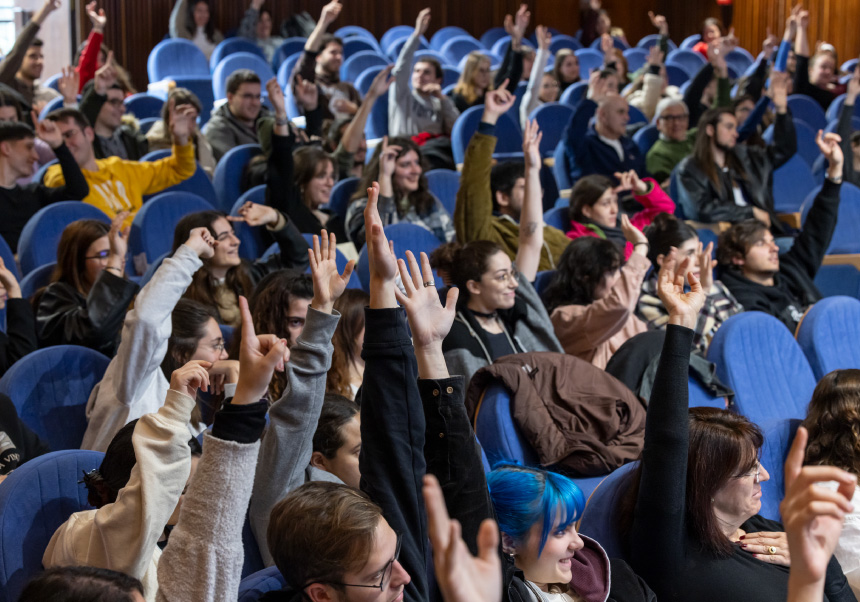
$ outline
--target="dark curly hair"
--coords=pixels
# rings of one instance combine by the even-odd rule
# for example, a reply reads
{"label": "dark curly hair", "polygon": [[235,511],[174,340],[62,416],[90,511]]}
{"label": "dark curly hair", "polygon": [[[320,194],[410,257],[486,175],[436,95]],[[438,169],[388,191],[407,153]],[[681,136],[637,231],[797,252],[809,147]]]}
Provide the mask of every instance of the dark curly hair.
{"label": "dark curly hair", "polygon": [[809,432],[809,440],[806,451],[806,463],[816,465],[829,465],[838,467],[854,474],[860,473],[860,369],[843,369],[831,372],[823,377],[816,387],[809,405],[807,416],[803,424]]}
{"label": "dark curly hair", "polygon": [[648,256],[655,270],[660,270],[656,259],[661,255],[666,256],[670,251],[672,247],[680,248],[683,243],[693,238],[698,238],[697,231],[684,221],[669,213],[659,213],[643,231],[648,240],[649,245]]}
{"label": "dark curly hair", "polygon": [[594,301],[595,290],[606,273],[618,270],[624,261],[623,254],[616,244],[608,240],[594,237],[585,236],[573,240],[566,248],[562,254],[555,274],[544,292],[543,299],[548,311],[552,312],[556,307],[567,305],[588,305]]}

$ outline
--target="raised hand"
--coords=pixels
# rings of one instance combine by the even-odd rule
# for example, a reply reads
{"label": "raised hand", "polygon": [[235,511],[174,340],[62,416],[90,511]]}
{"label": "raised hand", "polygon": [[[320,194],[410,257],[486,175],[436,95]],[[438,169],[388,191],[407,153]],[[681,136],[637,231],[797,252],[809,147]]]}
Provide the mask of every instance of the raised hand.
{"label": "raised hand", "polygon": [[100,33],[103,33],[106,25],[106,17],[104,9],[96,10],[97,2],[94,0],[88,3],[85,8],[92,25],[92,29]]}
{"label": "raised hand", "polygon": [[393,242],[388,242],[378,211],[379,184],[374,182],[372,187],[367,189],[368,199],[364,212],[366,239],[369,263],[371,307],[375,308],[396,307],[396,301],[394,290],[396,288],[394,284],[397,273],[397,262],[394,253]]}
{"label": "raised hand", "polygon": [[846,95],[845,104],[854,105],[857,97],[860,95],[860,69],[855,68],[854,72],[848,82]]}
{"label": "raised hand", "polygon": [[171,132],[175,143],[181,147],[189,143],[190,136],[196,127],[196,110],[191,104],[176,106],[171,109]]}
{"label": "raised hand", "polygon": [[668,23],[666,17],[662,15],[656,14],[652,11],[648,11],[648,15],[650,20],[652,24],[658,31],[661,35],[668,36]]}
{"label": "raised hand", "polygon": [[326,27],[335,21],[338,17],[343,7],[338,0],[332,0],[323,7],[320,19]]}
{"label": "raised hand", "polygon": [[192,360],[176,370],[171,374],[170,385],[170,389],[184,394],[192,398],[196,398],[198,388],[207,392],[209,388],[209,374],[206,370],[212,366],[210,362],[199,360]]}
{"label": "raised hand", "polygon": [[251,0],[251,8],[259,12],[265,2],[265,0]]}
{"label": "raised hand", "polygon": [[413,337],[413,343],[416,349],[427,348],[438,345],[441,350],[441,344],[451,328],[456,312],[456,303],[458,296],[458,290],[455,286],[449,289],[445,307],[442,306],[435,285],[433,273],[426,253],[421,252],[421,265],[420,269],[412,251],[406,251],[408,263],[402,259],[397,260],[405,295],[399,289],[395,289],[396,300],[405,308]]}
{"label": "raised hand", "polygon": [[39,9],[33,17],[33,21],[40,25],[41,25],[50,13],[61,8],[61,0],[46,0],[42,7]]}
{"label": "raised hand", "polygon": [[461,527],[458,521],[450,519],[440,485],[433,475],[428,474],[424,476],[423,493],[427,515],[429,536],[434,553],[433,558],[437,580],[445,602],[496,602],[502,598],[502,567],[497,551],[499,536],[497,524],[491,519],[485,519],[481,524],[477,539],[478,547],[478,557],[472,557],[461,535]]}
{"label": "raised hand", "polygon": [[798,23],[797,19],[799,14],[802,9],[802,4],[797,4],[792,9],[789,16],[786,20],[786,23],[783,40],[793,42],[796,36]]}
{"label": "raised hand", "polygon": [[717,261],[713,259],[713,249],[714,245],[713,241],[709,243],[707,247],[703,248],[701,240],[697,245],[696,258],[699,268],[700,275],[699,276],[703,290],[706,295],[710,292],[714,282],[713,275],[713,269],[717,266]]}
{"label": "raised hand", "polygon": [[626,172],[615,172],[614,175],[619,181],[619,185],[615,188],[617,192],[629,190],[638,195],[643,195],[647,193],[649,189],[649,186],[641,180],[635,170],[630,170]]}
{"label": "raised hand", "polygon": [[426,31],[429,25],[431,17],[431,8],[425,8],[420,11],[416,20],[416,24],[415,28],[419,35],[423,35]]}
{"label": "raised hand", "polygon": [[[303,79],[297,73],[294,88],[294,95],[297,101],[306,112],[315,110],[319,104],[319,90],[315,82]],[[283,97],[283,92],[280,93]],[[284,116],[287,114],[284,111]]]}
{"label": "raised hand", "polygon": [[238,211],[239,215],[235,216],[227,216],[228,221],[233,222],[243,222],[252,227],[256,227],[266,225],[273,225],[278,223],[280,216],[277,210],[268,206],[247,201]]}
{"label": "raised hand", "polygon": [[73,105],[77,102],[77,95],[80,88],[80,74],[71,66],[62,68],[62,74],[58,82],[58,88],[64,99],[64,104]]}
{"label": "raised hand", "polygon": [[770,27],[766,27],[766,37],[763,42],[762,49],[764,56],[766,60],[770,60],[777,48],[779,44],[779,40],[776,36],[772,34]]}
{"label": "raised hand", "polygon": [[398,154],[402,152],[402,147],[398,145],[389,145],[387,135],[383,139],[382,148],[379,161],[379,177],[390,180],[396,168],[396,162]]}
{"label": "raised hand", "polygon": [[[679,263],[677,259],[677,249],[673,246],[664,259],[658,277],[658,295],[669,314],[669,323],[694,329],[698,320],[699,313],[704,304],[705,297],[700,280],[689,270],[689,257]],[[690,292],[684,292],[684,276],[685,272],[690,286]]]}
{"label": "raised hand", "polygon": [[609,78],[601,78],[599,71],[595,69],[589,76],[588,98],[599,104],[610,94],[609,83]]}
{"label": "raised hand", "polygon": [[514,33],[513,34],[518,40],[522,40],[525,35],[526,30],[530,21],[531,14],[528,8],[528,4],[522,3],[518,9],[514,17],[513,29]]}
{"label": "raised hand", "polygon": [[832,133],[825,134],[821,129],[817,132],[816,142],[820,151],[826,158],[828,162],[828,177],[832,179],[836,179],[841,177],[844,157],[840,144],[841,138],[838,134]]}
{"label": "raised hand", "polygon": [[650,47],[647,61],[650,66],[659,66],[663,64],[663,53],[659,47],[656,44]]}
{"label": "raised hand", "polygon": [[266,82],[266,88],[269,100],[274,110],[276,117],[282,118],[286,118],[287,114],[285,106],[284,92],[276,78],[273,77]]}
{"label": "raised hand", "polygon": [[105,95],[110,88],[117,82],[117,74],[114,61],[114,56],[113,51],[109,51],[105,62],[102,67],[97,70],[94,77],[94,87],[97,94],[101,95]]}
{"label": "raised hand", "polygon": [[128,237],[130,230],[130,226],[123,227],[123,222],[130,216],[128,211],[119,212],[112,220],[110,229],[108,235],[110,250],[109,264],[110,262],[110,257],[116,258],[120,261],[120,265],[124,265],[127,253]]}
{"label": "raised hand", "polygon": [[526,171],[531,168],[536,168],[540,169],[542,162],[540,152],[540,143],[542,139],[542,133],[536,120],[527,121],[525,129],[523,133],[523,143],[522,147],[524,155]]}
{"label": "raised hand", "polygon": [[516,100],[516,96],[507,89],[508,78],[497,89],[486,92],[484,104],[485,106],[481,121],[492,124],[495,124],[500,116],[510,110]]}
{"label": "raised hand", "polygon": [[394,79],[390,79],[390,74],[394,66],[393,64],[387,66],[375,76],[366,95],[374,98],[378,98],[386,94]]}
{"label": "raised hand", "polygon": [[621,229],[626,241],[627,241],[634,245],[634,251],[638,250],[640,244],[645,250],[643,255],[647,254],[648,240],[644,233],[631,223],[629,218],[626,214],[622,214],[621,219]]}
{"label": "raised hand", "polygon": [[800,28],[807,29],[809,25],[810,16],[809,15],[809,11],[801,9],[797,14],[796,19],[797,26]]}
{"label": "raised hand", "polygon": [[538,45],[539,49],[545,50],[549,50],[552,38],[552,35],[548,27],[542,25],[538,25],[535,29],[535,35]]}
{"label": "raised hand", "polygon": [[55,122],[48,120],[38,121],[38,117],[34,110],[31,114],[33,121],[36,125],[36,134],[53,149],[59,148],[64,142],[60,131]]}
{"label": "raised hand", "polygon": [[0,259],[0,286],[5,289],[7,298],[21,298],[22,294],[18,281],[14,273],[6,267],[1,257]]}
{"label": "raised hand", "polygon": [[239,296],[240,311],[242,318],[242,332],[240,348],[240,368],[238,381],[235,394],[232,403],[238,405],[255,403],[261,400],[266,394],[275,370],[284,371],[285,365],[289,360],[289,350],[285,340],[269,334],[257,336],[247,300],[244,296]]}
{"label": "raised hand", "polygon": [[769,93],[779,113],[785,113],[787,109],[787,101],[789,82],[790,78],[789,74],[781,72],[772,72],[770,78]]}
{"label": "raised hand", "polygon": [[326,230],[322,230],[320,236],[313,235],[313,246],[309,250],[310,268],[313,281],[314,295],[310,305],[315,309],[327,313],[331,313],[335,302],[343,293],[347,285],[355,265],[354,260],[350,260],[345,267],[343,274],[339,274],[336,262],[336,237],[334,233],[328,234]]}
{"label": "raised hand", "polygon": [[207,227],[199,227],[191,230],[189,237],[184,244],[190,248],[202,259],[211,258],[214,254],[214,248],[218,245],[218,241],[213,238]]}
{"label": "raised hand", "polygon": [[423,85],[419,90],[422,94],[438,98],[442,98],[442,89],[440,84],[433,82]]}

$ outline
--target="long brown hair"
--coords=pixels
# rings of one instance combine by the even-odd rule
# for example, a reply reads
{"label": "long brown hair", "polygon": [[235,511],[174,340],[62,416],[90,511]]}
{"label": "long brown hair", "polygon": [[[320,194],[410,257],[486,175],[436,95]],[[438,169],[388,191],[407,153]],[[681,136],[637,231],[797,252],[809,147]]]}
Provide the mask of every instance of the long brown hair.
{"label": "long brown hair", "polygon": [[[714,130],[713,139],[717,136],[716,130],[723,115],[729,115],[735,120],[734,111],[730,108],[725,108],[708,109],[699,120],[697,134],[692,154],[694,162],[702,170],[718,191],[722,194],[722,185],[717,166],[711,148],[712,137],[707,132],[707,126],[712,126]],[[746,171],[735,153],[726,151],[725,155],[727,167],[742,180],[746,180]]]}
{"label": "long brown hair", "polygon": [[294,165],[294,180],[301,193],[302,204],[309,205],[305,198],[305,188],[310,181],[320,173],[321,167],[326,163],[331,164],[334,174],[334,179],[336,182],[338,178],[337,171],[337,165],[328,154],[322,148],[315,146],[305,146],[298,149],[293,153]]}
{"label": "long brown hair", "polygon": [[554,64],[551,73],[559,83],[560,87],[563,89],[572,84],[582,80],[581,70],[579,76],[577,79],[570,82],[565,81],[561,73],[561,69],[565,58],[572,55],[579,62],[573,50],[566,48],[562,48],[557,51],[555,55]]}
{"label": "long brown hair", "polygon": [[[410,151],[416,152],[423,169],[417,190],[407,193],[398,189],[394,183],[395,202],[406,197],[419,215],[425,215],[435,206],[435,197],[430,193],[426,175],[427,167],[420,149],[409,137],[396,137],[389,139],[389,146],[400,146],[402,150],[397,155],[398,160]],[[378,144],[370,161],[365,168],[361,179],[351,200],[363,199],[367,196],[367,189],[371,187],[373,182],[379,179],[380,161],[382,145]],[[397,202],[399,215],[401,213],[400,204]]]}
{"label": "long brown hair", "polygon": [[92,219],[85,219],[73,222],[64,229],[57,249],[57,264],[52,274],[50,282],[62,282],[73,286],[79,293],[86,295],[92,283],[87,284],[85,280],[86,266],[86,252],[93,242],[107,235],[110,229],[109,225],[101,221]]}
{"label": "long brown hair", "polygon": [[[452,93],[461,95],[466,101],[470,105],[479,98],[480,94],[473,81],[475,73],[482,62],[492,63],[486,55],[479,51],[471,51],[454,89]],[[485,92],[492,90],[492,82],[491,80]]]}
{"label": "long brown hair", "polygon": [[356,339],[365,326],[365,308],[369,303],[369,295],[364,291],[357,289],[347,289],[335,303],[334,307],[341,315],[332,340],[334,346],[331,367],[327,375],[326,392],[335,393],[350,399],[354,398],[353,392],[350,385],[350,369],[360,355],[361,349],[356,346]]}
{"label": "long brown hair", "polygon": [[843,369],[831,372],[823,377],[816,386],[809,405],[807,416],[803,424],[809,430],[809,441],[806,451],[806,462],[815,465],[829,465],[838,467],[854,474],[860,474],[860,369]]}

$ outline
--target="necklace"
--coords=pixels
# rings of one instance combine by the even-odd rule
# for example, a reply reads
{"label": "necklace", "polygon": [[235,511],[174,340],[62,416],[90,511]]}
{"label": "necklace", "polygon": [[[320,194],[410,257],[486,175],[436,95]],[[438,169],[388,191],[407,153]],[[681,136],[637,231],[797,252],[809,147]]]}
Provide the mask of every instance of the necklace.
{"label": "necklace", "polygon": [[471,311],[475,316],[486,319],[494,319],[498,318],[498,312],[494,311],[490,313],[483,313],[472,309]]}

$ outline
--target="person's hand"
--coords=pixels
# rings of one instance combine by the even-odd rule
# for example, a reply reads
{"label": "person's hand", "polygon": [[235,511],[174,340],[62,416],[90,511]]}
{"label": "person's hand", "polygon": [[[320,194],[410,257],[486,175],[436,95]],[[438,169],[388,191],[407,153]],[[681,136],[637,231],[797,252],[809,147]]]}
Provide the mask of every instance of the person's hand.
{"label": "person's hand", "polygon": [[371,188],[367,189],[368,199],[364,212],[366,239],[369,263],[371,307],[376,308],[393,307],[397,304],[394,292],[395,287],[394,283],[397,273],[397,263],[395,255],[393,242],[387,240],[378,211],[379,184],[375,181]]}
{"label": "person's hand", "polygon": [[600,44],[601,52],[606,56],[613,50],[614,44],[611,34],[605,33],[600,36]]}
{"label": "person's hand", "polygon": [[668,36],[669,29],[668,28],[668,23],[666,17],[662,15],[656,14],[652,11],[648,11],[648,15],[651,22],[653,26],[657,29],[659,34],[664,36]]}
{"label": "person's hand", "polygon": [[634,251],[640,249],[644,249],[643,255],[647,254],[648,241],[647,238],[643,232],[631,223],[629,218],[626,214],[622,214],[621,219],[621,229],[626,241],[634,245]]}
{"label": "person's hand", "polygon": [[209,362],[200,360],[192,360],[176,370],[171,374],[170,385],[170,389],[186,395],[194,399],[196,397],[198,388],[207,392],[209,386],[209,373],[206,371],[213,365]]}
{"label": "person's hand", "polygon": [[598,70],[594,70],[589,77],[588,98],[592,100],[599,105],[610,93],[609,86],[609,78],[600,78],[600,73]]}
{"label": "person's hand", "polygon": [[[780,511],[793,561],[790,576],[790,589],[793,579],[805,584],[820,580],[823,590],[823,581],[841,533],[845,517],[854,510],[851,502],[857,482],[856,476],[833,466],[803,466],[808,436],[807,428],[800,426],[788,454],[785,465],[785,496],[780,505]],[[836,491],[818,484],[830,481],[837,483]]]}
{"label": "person's hand", "polygon": [[40,121],[34,110],[31,115],[36,126],[36,133],[38,137],[46,143],[53,149],[57,149],[64,143],[62,135],[56,123],[47,119]]}
{"label": "person's hand", "polygon": [[58,82],[58,91],[62,94],[64,101],[64,105],[73,105],[77,103],[77,97],[80,87],[80,74],[71,66],[62,68],[62,74]]}
{"label": "person's hand", "polygon": [[438,584],[445,602],[497,602],[502,599],[502,566],[497,550],[499,543],[499,529],[494,519],[484,519],[477,535],[478,556],[473,558],[461,535],[461,524],[449,518],[442,490],[435,476],[428,474],[424,476],[423,491],[428,523],[428,532],[433,551],[433,560]]}
{"label": "person's hand", "polygon": [[33,17],[33,21],[38,24],[41,25],[50,13],[61,8],[61,0],[46,0],[42,7],[39,9]]}
{"label": "person's hand", "polygon": [[421,265],[420,269],[412,251],[406,251],[407,263],[402,258],[397,262],[401,277],[401,281],[406,293],[402,293],[399,288],[395,288],[395,298],[406,310],[415,349],[424,349],[438,346],[441,350],[441,344],[451,328],[456,312],[456,303],[459,292],[456,287],[451,287],[448,292],[445,307],[442,306],[435,285],[433,273],[426,253],[420,252]]}
{"label": "person's hand", "polygon": [[251,0],[251,8],[259,12],[265,2],[265,0]]}
{"label": "person's hand", "polygon": [[6,299],[15,298],[21,298],[22,295],[19,283],[14,273],[6,267],[1,257],[0,260],[0,285],[6,290]]}
{"label": "person's hand", "polygon": [[717,40],[710,43],[707,48],[708,61],[712,65],[719,76],[725,77],[727,67],[725,59],[725,54],[719,40]]}
{"label": "person's hand", "polygon": [[284,92],[276,78],[272,77],[266,83],[266,89],[269,100],[275,113],[276,118],[286,118],[287,114],[285,106]]}
{"label": "person's hand", "polygon": [[713,274],[713,269],[717,266],[717,261],[713,259],[713,252],[714,244],[712,240],[703,250],[703,243],[700,241],[697,246],[696,257],[700,272],[700,279],[703,290],[707,296],[714,283]]}
{"label": "person's hand", "polygon": [[789,16],[786,20],[786,24],[783,39],[787,41],[793,42],[796,36],[798,24],[798,18],[799,14],[802,9],[802,4],[799,3],[792,8]]}
{"label": "person's hand", "polygon": [[516,100],[516,96],[507,89],[508,79],[506,79],[497,89],[489,91],[485,95],[483,116],[481,121],[492,124],[496,124],[500,116],[510,110]]}
{"label": "person's hand", "polygon": [[431,8],[425,8],[420,11],[416,20],[416,24],[415,28],[419,35],[423,35],[427,31],[431,18]]}
{"label": "person's hand", "polygon": [[321,13],[320,20],[326,28],[337,19],[343,7],[338,0],[333,0],[324,6]]}
{"label": "person's hand", "polygon": [[856,68],[848,82],[846,94],[845,104],[854,105],[857,98],[860,93],[860,69]]}
{"label": "person's hand", "polygon": [[240,375],[240,363],[236,360],[220,360],[213,363],[207,371],[210,377],[211,393],[214,395],[221,395],[224,391],[224,385],[230,383],[237,383]]}
{"label": "person's hand", "polygon": [[94,78],[94,89],[97,94],[104,96],[107,92],[117,81],[117,74],[114,61],[114,56],[113,51],[109,51],[107,57],[103,66],[96,71]]}
{"label": "person's hand", "polygon": [[94,0],[88,3],[85,8],[88,16],[91,22],[93,31],[103,33],[106,25],[106,16],[103,8],[96,10],[97,2]]}
{"label": "person's hand", "polygon": [[799,28],[807,29],[809,25],[810,15],[808,10],[801,9],[798,13],[796,17],[796,23]]}
{"label": "person's hand", "polygon": [[512,35],[516,37],[518,41],[521,41],[524,37],[530,21],[531,14],[528,9],[528,5],[524,3],[521,3],[514,17],[513,30],[514,33]]}
{"label": "person's hand", "polygon": [[529,120],[526,124],[523,134],[523,143],[522,147],[524,155],[525,165],[526,172],[532,168],[540,169],[542,163],[540,151],[540,143],[542,139],[542,134],[537,120]]}
{"label": "person's hand", "polygon": [[614,174],[615,178],[619,180],[619,185],[615,187],[617,192],[629,190],[635,194],[640,196],[648,193],[649,185],[641,180],[635,170],[630,170],[626,172],[615,172]]}
{"label": "person's hand", "polygon": [[[315,82],[304,80],[301,76],[297,74],[295,79],[294,94],[297,103],[307,112],[315,110],[319,104],[319,90]],[[285,109],[282,117],[286,116]],[[283,92],[280,93],[283,97]]]}
{"label": "person's hand", "polygon": [[392,177],[396,168],[396,163],[398,155],[402,151],[402,147],[398,145],[389,145],[387,136],[384,136],[382,144],[382,148],[379,160],[379,177],[389,179]]}
{"label": "person's hand", "polygon": [[816,138],[816,142],[821,152],[825,157],[828,162],[828,177],[835,179],[841,177],[844,160],[844,156],[840,145],[841,141],[841,137],[837,134],[833,133],[824,134],[822,130],[819,130]]}
{"label": "person's hand", "polygon": [[757,207],[752,207],[753,214],[753,218],[759,221],[769,228],[770,228],[771,224],[770,214],[766,211]]}
{"label": "person's hand", "polygon": [[357,112],[358,108],[357,104],[345,98],[340,97],[333,99],[331,106],[334,111],[338,113],[344,113],[353,115]]}
{"label": "person's hand", "polygon": [[659,46],[655,44],[649,48],[647,61],[649,66],[659,66],[663,64],[663,53],[659,47]]}
{"label": "person's hand", "polygon": [[770,60],[779,45],[779,39],[773,34],[768,26],[766,29],[766,37],[762,45],[762,50],[765,60]]}
{"label": "person's hand", "polygon": [[[753,557],[763,562],[785,566],[790,566],[790,552],[785,532],[757,532],[744,534],[739,542],[742,548],[753,555]],[[775,552],[771,555],[770,548],[775,548]]]}
{"label": "person's hand", "polygon": [[426,84],[419,88],[419,92],[425,95],[429,96],[433,96],[437,98],[442,98],[442,89],[440,84],[433,82]]}
{"label": "person's hand", "polygon": [[[679,263],[677,259],[677,250],[674,246],[664,258],[658,277],[658,295],[669,314],[669,323],[694,329],[698,320],[698,315],[704,304],[705,296],[701,283],[698,279],[689,269],[690,258],[686,258]],[[691,288],[689,292],[684,293],[684,273]]]}
{"label": "person's hand", "polygon": [[337,251],[336,246],[336,237],[334,233],[329,234],[326,230],[322,230],[320,236],[314,235],[312,247],[309,251],[310,266],[313,283],[314,294],[310,306],[321,312],[331,313],[335,302],[339,299],[345,290],[355,265],[354,260],[350,260],[345,267],[343,273],[339,274],[336,262]]}
{"label": "person's hand", "polygon": [[548,27],[541,25],[537,25],[535,31],[535,36],[538,44],[538,48],[544,50],[549,50],[552,38],[552,35]]}
{"label": "person's hand", "polygon": [[179,146],[183,146],[189,143],[191,133],[194,132],[196,126],[195,115],[196,109],[189,104],[171,108],[171,132],[175,143]]}
{"label": "person's hand", "polygon": [[209,231],[207,227],[199,227],[191,230],[189,237],[184,244],[190,248],[202,259],[206,259],[211,258],[214,254],[214,248],[218,245],[218,241],[214,239]]}
{"label": "person's hand", "polygon": [[379,98],[386,94],[393,81],[390,77],[391,72],[393,69],[394,65],[388,65],[375,76],[365,97]]}
{"label": "person's hand", "polygon": [[255,403],[261,400],[266,394],[275,370],[283,372],[290,356],[288,347],[285,340],[270,334],[256,335],[254,326],[247,300],[244,296],[239,296],[239,302],[242,324],[239,364],[240,363],[238,382],[232,404],[239,405]]}
{"label": "person's hand", "polygon": [[771,73],[770,80],[769,90],[772,101],[773,101],[778,113],[784,114],[787,109],[787,100],[789,83],[790,77],[788,73],[776,72]]}
{"label": "person's hand", "polygon": [[273,225],[278,223],[280,216],[277,210],[272,207],[247,201],[239,210],[237,216],[227,216],[228,221],[233,222],[243,222],[252,227],[256,227],[266,225]]}
{"label": "person's hand", "polygon": [[108,233],[110,256],[117,258],[124,264],[127,252],[128,242],[128,237],[130,230],[130,226],[123,227],[123,223],[129,216],[129,211],[122,211],[112,218],[110,228]]}

